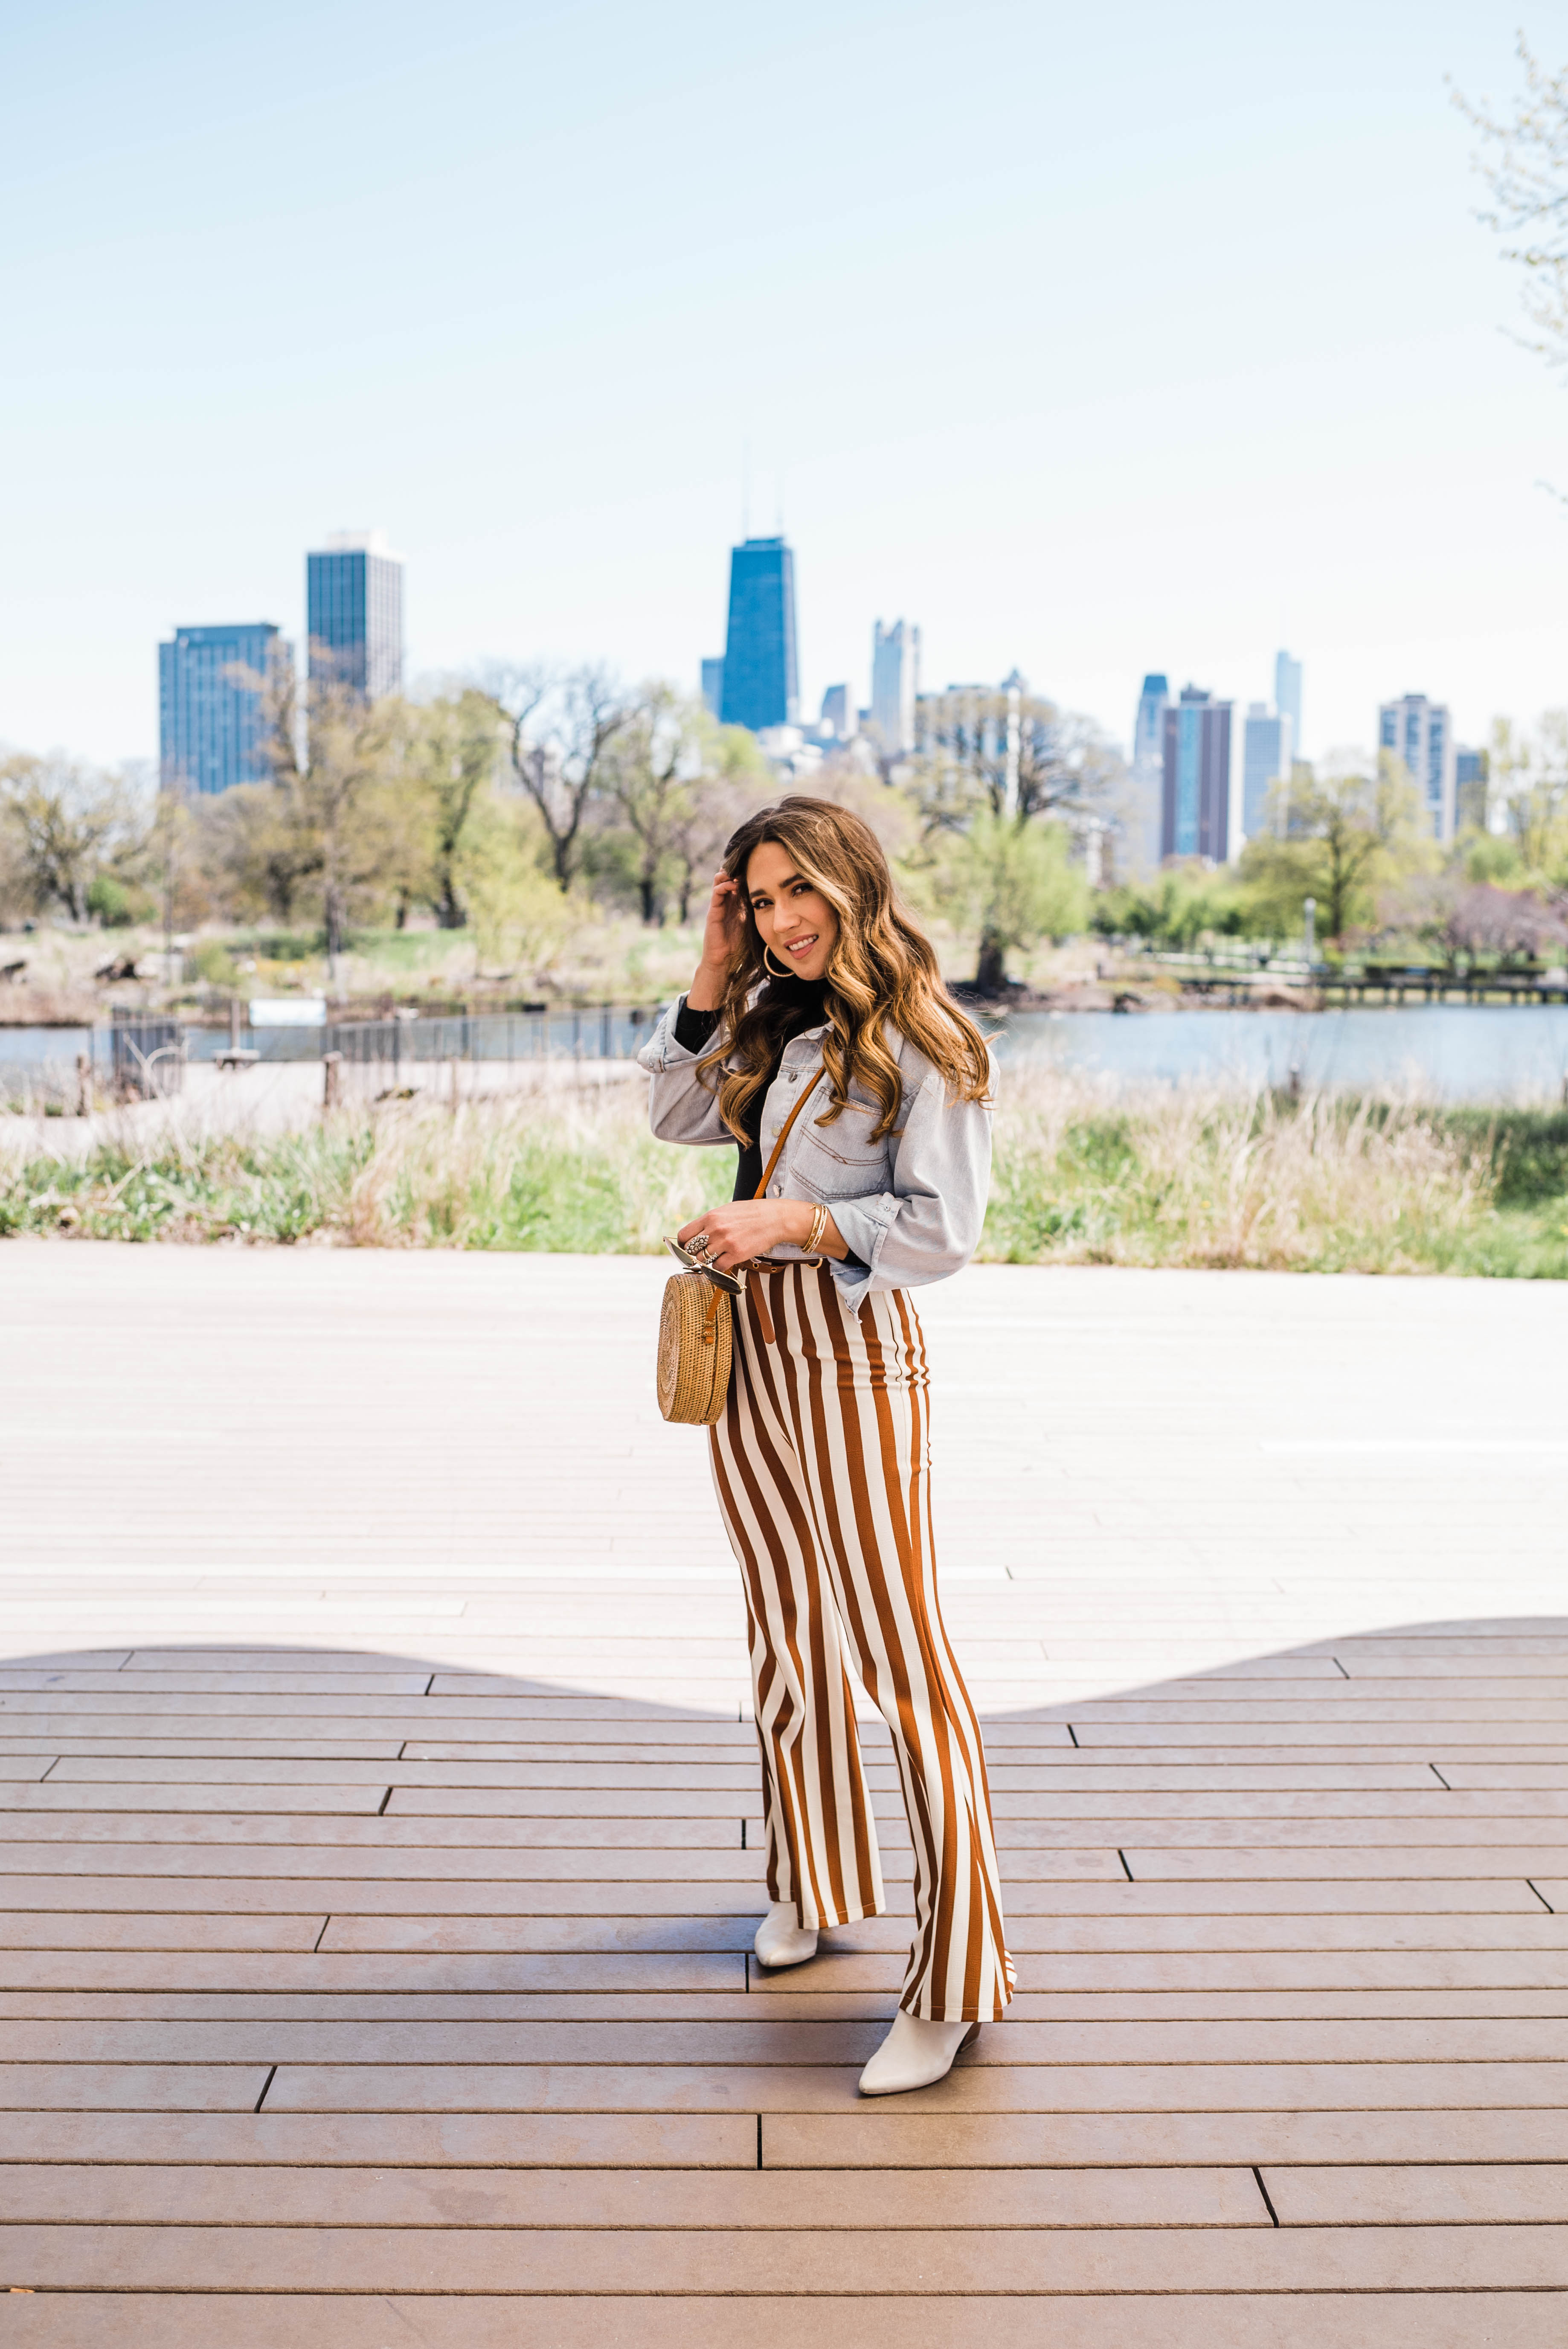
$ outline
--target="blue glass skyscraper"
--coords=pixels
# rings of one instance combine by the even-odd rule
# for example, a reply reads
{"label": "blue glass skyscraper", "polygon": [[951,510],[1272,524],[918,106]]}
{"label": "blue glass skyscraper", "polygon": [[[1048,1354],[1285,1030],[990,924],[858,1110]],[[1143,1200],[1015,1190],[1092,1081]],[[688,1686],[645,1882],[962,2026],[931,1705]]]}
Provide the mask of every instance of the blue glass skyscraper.
{"label": "blue glass skyscraper", "polygon": [[1232,703],[1215,701],[1211,693],[1189,685],[1164,712],[1162,857],[1201,857],[1214,863],[1225,862],[1232,853],[1230,811],[1232,753]]}
{"label": "blue glass skyscraper", "polygon": [[172,640],[159,646],[160,776],[165,788],[211,795],[239,784],[265,781],[269,771],[263,749],[263,712],[258,686],[289,654],[274,624],[178,627]]}
{"label": "blue glass skyscraper", "polygon": [[732,550],[727,631],[723,669],[722,721],[757,730],[798,722],[799,702],[793,553],[781,536],[747,541]]}
{"label": "blue glass skyscraper", "polygon": [[307,597],[308,674],[314,682],[340,682],[372,700],[401,691],[403,681],[403,564],[387,547],[380,533],[338,533],[329,537],[325,551],[307,554]]}
{"label": "blue glass skyscraper", "polygon": [[1269,794],[1276,783],[1290,783],[1292,770],[1292,728],[1289,714],[1271,710],[1263,703],[1249,704],[1243,730],[1242,825],[1243,840],[1255,839],[1266,830],[1271,812]]}

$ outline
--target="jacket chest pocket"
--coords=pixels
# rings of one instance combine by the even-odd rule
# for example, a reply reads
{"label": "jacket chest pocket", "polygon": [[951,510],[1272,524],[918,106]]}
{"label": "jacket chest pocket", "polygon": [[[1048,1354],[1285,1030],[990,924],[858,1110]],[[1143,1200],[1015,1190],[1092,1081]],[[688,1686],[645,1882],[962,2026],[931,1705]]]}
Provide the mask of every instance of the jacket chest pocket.
{"label": "jacket chest pocket", "polygon": [[888,1155],[885,1145],[870,1140],[871,1115],[850,1107],[830,1128],[809,1124],[792,1155],[802,1179],[823,1199],[853,1199],[886,1189],[888,1181]]}

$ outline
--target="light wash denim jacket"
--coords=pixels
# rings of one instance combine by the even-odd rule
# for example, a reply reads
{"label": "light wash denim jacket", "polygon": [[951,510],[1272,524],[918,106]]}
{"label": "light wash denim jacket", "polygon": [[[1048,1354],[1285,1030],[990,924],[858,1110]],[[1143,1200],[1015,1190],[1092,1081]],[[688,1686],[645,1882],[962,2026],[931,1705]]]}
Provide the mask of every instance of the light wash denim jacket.
{"label": "light wash denim jacket", "polygon": [[[848,1103],[836,1123],[822,1127],[815,1120],[830,1104],[830,1088],[821,1063],[822,1024],[798,1034],[785,1048],[779,1073],[765,1097],[759,1139],[764,1166],[803,1083],[820,1099],[797,1119],[766,1195],[826,1204],[848,1248],[869,1270],[828,1260],[848,1308],[855,1309],[868,1293],[930,1283],[964,1268],[978,1244],[985,1209],[991,1157],[991,1104],[952,1102],[941,1074],[890,1024],[885,1032],[904,1086],[898,1130],[873,1143],[881,1106],[861,1088],[851,1085]],[[682,1144],[737,1146],[719,1113],[716,1094],[696,1075],[701,1056],[677,1042],[674,1026],[685,997],[665,1010],[637,1061],[651,1076],[650,1117],[655,1137]],[[782,1243],[771,1252],[781,1260],[800,1257],[800,1249]]]}

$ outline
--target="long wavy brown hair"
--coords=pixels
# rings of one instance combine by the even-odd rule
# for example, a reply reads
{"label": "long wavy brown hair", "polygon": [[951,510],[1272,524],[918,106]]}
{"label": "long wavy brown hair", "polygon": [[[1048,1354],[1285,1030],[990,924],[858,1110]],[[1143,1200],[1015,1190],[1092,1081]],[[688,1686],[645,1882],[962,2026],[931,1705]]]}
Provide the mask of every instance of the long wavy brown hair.
{"label": "long wavy brown hair", "polygon": [[728,978],[714,1047],[699,1064],[699,1074],[717,1087],[720,1112],[731,1132],[745,1142],[744,1112],[764,1088],[798,995],[769,973],[753,911],[745,895],[748,860],[761,843],[774,843],[787,850],[798,871],[832,905],[840,926],[826,969],[824,1067],[831,1087],[830,1107],[815,1123],[830,1126],[842,1113],[853,1081],[881,1106],[872,1139],[881,1140],[895,1128],[902,1103],[901,1072],[883,1030],[889,1023],[941,1073],[954,1101],[982,1101],[990,1094],[990,1069],[985,1040],[945,990],[931,944],[898,897],[885,854],[871,826],[849,809],[810,796],[793,794],[756,812],[734,833],[724,852],[724,869],[739,885],[747,916],[742,950]]}

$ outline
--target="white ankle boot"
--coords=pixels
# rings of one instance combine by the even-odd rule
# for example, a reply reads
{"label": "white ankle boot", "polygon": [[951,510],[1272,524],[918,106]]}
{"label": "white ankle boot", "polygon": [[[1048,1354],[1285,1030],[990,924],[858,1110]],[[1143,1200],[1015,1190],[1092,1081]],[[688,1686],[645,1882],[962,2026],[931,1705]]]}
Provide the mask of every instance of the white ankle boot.
{"label": "white ankle boot", "polygon": [[761,1965],[770,1969],[780,1969],[801,1964],[815,1956],[818,1945],[818,1930],[799,1927],[794,1903],[772,1903],[756,1935],[754,1944],[755,1953]]}
{"label": "white ankle boot", "polygon": [[860,2093],[868,2095],[883,2095],[911,2091],[935,2084],[947,2075],[960,2048],[978,2033],[978,2023],[937,2022],[919,2019],[900,2009],[885,2039],[862,2071],[859,2084]]}

